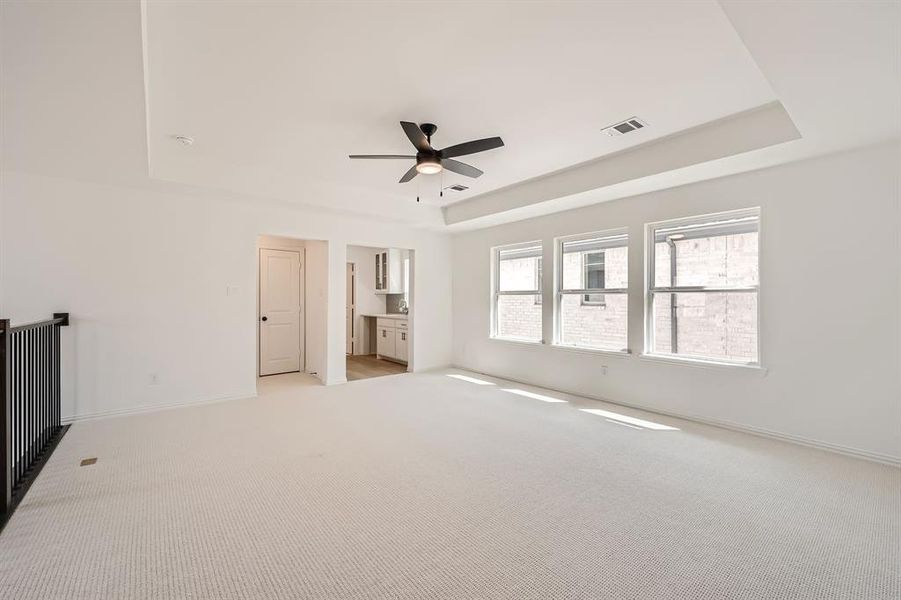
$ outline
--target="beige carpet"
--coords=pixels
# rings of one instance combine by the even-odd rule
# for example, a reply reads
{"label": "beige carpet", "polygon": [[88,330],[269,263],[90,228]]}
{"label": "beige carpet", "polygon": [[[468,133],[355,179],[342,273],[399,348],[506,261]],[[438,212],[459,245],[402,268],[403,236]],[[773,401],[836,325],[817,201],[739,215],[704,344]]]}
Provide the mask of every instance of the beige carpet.
{"label": "beige carpet", "polygon": [[[481,385],[436,373],[382,377],[328,388],[302,384],[299,376],[265,379],[260,398],[75,424],[0,537],[0,598],[35,599],[495,599],[893,599],[901,598],[901,471],[890,467],[516,385]],[[552,395],[553,399],[504,392],[504,386]],[[94,466],[78,467],[80,458],[98,456]],[[621,414],[653,422],[623,420]],[[586,407],[614,414],[583,412]]]}

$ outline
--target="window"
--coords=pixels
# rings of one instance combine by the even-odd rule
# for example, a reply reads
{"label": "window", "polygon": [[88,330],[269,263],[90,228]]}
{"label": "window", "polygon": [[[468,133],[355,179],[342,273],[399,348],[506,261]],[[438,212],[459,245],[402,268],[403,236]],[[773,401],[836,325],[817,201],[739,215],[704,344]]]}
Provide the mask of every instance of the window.
{"label": "window", "polygon": [[628,234],[621,230],[562,238],[558,240],[558,262],[556,316],[556,341],[557,345],[615,351],[627,351],[628,344]]}
{"label": "window", "polygon": [[541,258],[542,252],[541,241],[502,247],[493,249],[493,304],[492,337],[523,341],[540,342],[542,338],[541,273]]}
{"label": "window", "polygon": [[673,356],[743,364],[759,363],[758,338],[758,301],[759,287],[758,262],[759,211],[755,209],[649,225],[649,268],[647,349],[650,354]]}

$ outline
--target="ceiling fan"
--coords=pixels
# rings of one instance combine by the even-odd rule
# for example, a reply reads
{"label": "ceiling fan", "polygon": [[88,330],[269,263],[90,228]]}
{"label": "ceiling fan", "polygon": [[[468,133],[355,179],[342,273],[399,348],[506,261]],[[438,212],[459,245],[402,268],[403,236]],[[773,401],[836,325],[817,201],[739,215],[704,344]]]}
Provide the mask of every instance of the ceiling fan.
{"label": "ceiling fan", "polygon": [[416,159],[416,164],[407,171],[398,183],[405,183],[411,180],[418,174],[436,174],[445,169],[463,175],[474,178],[481,176],[484,172],[472,166],[458,161],[452,158],[476,153],[504,146],[503,140],[499,137],[494,137],[471,141],[455,145],[442,149],[433,148],[431,144],[431,136],[437,131],[437,126],[430,123],[424,123],[420,125],[410,122],[401,121],[400,125],[418,152],[414,155],[348,155],[352,159]]}

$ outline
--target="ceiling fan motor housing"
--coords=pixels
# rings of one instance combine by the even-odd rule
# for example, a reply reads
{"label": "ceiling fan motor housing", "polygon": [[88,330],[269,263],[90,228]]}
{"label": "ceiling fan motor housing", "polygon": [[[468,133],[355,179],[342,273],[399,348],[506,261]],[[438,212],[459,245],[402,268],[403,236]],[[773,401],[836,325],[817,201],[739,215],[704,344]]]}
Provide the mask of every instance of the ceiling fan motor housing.
{"label": "ceiling fan motor housing", "polygon": [[419,126],[421,130],[429,139],[437,130],[437,125],[430,123],[424,123]]}

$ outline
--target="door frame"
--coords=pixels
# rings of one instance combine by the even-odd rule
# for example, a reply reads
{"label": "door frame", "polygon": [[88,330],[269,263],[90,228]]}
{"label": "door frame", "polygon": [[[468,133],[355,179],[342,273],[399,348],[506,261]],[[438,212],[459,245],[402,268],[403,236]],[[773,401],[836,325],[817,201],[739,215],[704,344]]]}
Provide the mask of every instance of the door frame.
{"label": "door frame", "polygon": [[[256,353],[255,360],[257,377],[269,377],[261,374],[262,347],[260,337],[261,320],[262,316],[261,305],[261,259],[263,250],[276,250],[294,252],[299,253],[300,270],[299,281],[299,297],[301,312],[299,323],[299,340],[300,356],[299,373],[306,373],[306,312],[305,279],[306,273],[305,248],[301,245],[295,245],[267,242],[263,244],[258,244],[256,251],[256,271],[257,275],[256,290],[255,330],[256,334]],[[302,244],[303,240],[297,239],[298,244]]]}
{"label": "door frame", "polygon": [[347,309],[347,296],[350,300],[350,327],[346,334],[350,341],[350,353],[345,347],[346,355],[354,356],[355,352],[356,340],[355,334],[356,316],[356,273],[355,262],[346,262],[346,281],[349,275],[350,283],[349,293],[346,292],[346,311]]}

